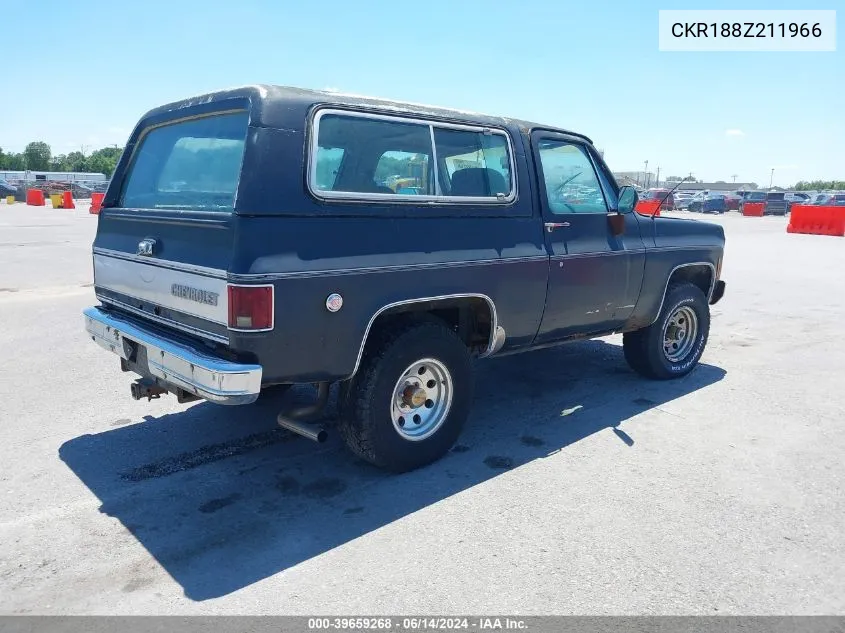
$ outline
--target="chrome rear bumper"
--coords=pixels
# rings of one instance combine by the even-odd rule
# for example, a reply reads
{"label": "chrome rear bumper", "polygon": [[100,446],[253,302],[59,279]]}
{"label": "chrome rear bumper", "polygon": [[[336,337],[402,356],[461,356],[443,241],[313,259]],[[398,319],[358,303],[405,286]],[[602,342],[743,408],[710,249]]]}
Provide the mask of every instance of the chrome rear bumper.
{"label": "chrome rear bumper", "polygon": [[127,361],[134,360],[140,346],[146,350],[147,365],[150,375],[169,385],[179,388],[215,403],[229,405],[249,404],[257,399],[261,389],[262,369],[260,365],[235,363],[212,355],[206,351],[180,340],[163,335],[96,307],[90,307],[84,311],[86,331],[91,338],[102,347]]}

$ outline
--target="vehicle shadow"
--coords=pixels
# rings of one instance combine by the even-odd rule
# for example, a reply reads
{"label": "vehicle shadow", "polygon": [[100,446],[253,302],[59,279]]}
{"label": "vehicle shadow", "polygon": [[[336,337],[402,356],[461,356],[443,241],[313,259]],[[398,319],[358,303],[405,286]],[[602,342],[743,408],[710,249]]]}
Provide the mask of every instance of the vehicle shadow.
{"label": "vehicle shadow", "polygon": [[[100,511],[119,520],[183,588],[186,596],[197,601],[223,596],[287,569],[505,472],[559,451],[592,434],[610,428],[628,447],[636,444],[635,424],[627,432],[618,427],[631,417],[718,382],[726,372],[704,363],[685,378],[664,382],[642,380],[626,367],[620,346],[602,341],[587,341],[547,350],[479,362],[473,413],[459,442],[443,460],[405,475],[391,475],[359,462],[341,448],[335,434],[322,446],[275,428],[273,415],[283,402],[311,397],[310,390],[295,390],[279,400],[243,407],[223,407],[201,402],[182,412],[131,423],[127,420],[112,421],[113,429],[72,439],[61,446],[59,456],[101,501]],[[412,480],[414,494],[407,494]]]}

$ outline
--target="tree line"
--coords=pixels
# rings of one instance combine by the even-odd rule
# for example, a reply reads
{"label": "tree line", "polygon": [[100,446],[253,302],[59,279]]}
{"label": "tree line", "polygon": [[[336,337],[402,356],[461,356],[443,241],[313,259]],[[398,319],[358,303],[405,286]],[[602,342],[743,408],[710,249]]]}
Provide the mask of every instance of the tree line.
{"label": "tree line", "polygon": [[28,171],[84,172],[103,173],[110,178],[124,148],[115,146],[105,147],[94,151],[87,156],[80,151],[76,151],[65,154],[53,155],[50,145],[42,141],[36,141],[28,144],[22,153],[4,152],[0,147],[0,171]]}
{"label": "tree line", "polygon": [[794,186],[793,190],[798,191],[813,191],[836,190],[845,190],[845,181],[832,180],[828,181],[816,180],[818,181],[800,181]]}

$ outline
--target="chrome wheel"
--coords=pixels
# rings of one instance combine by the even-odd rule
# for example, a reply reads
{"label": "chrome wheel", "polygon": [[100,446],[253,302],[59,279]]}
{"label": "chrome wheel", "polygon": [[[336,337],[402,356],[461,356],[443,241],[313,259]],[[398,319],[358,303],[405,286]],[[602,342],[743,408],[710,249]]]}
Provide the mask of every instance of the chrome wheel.
{"label": "chrome wheel", "polygon": [[423,440],[436,432],[446,419],[452,402],[454,390],[451,374],[443,363],[435,359],[427,358],[418,361],[411,365],[404,371],[394,387],[391,405],[391,416],[395,430],[404,439],[412,441]]}
{"label": "chrome wheel", "polygon": [[666,359],[670,362],[674,363],[684,360],[693,348],[698,334],[698,317],[694,310],[687,306],[682,306],[673,312],[669,318],[665,327],[663,337],[663,348]]}

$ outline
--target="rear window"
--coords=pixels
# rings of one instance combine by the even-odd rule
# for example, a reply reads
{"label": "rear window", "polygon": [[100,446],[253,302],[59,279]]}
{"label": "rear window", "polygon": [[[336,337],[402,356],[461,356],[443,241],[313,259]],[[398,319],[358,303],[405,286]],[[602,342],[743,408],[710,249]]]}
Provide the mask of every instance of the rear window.
{"label": "rear window", "polygon": [[173,208],[216,211],[233,211],[240,174],[248,125],[248,113],[244,111],[210,116],[164,125],[151,130],[143,137],[133,159],[124,182],[120,205],[129,208],[164,209]]}

